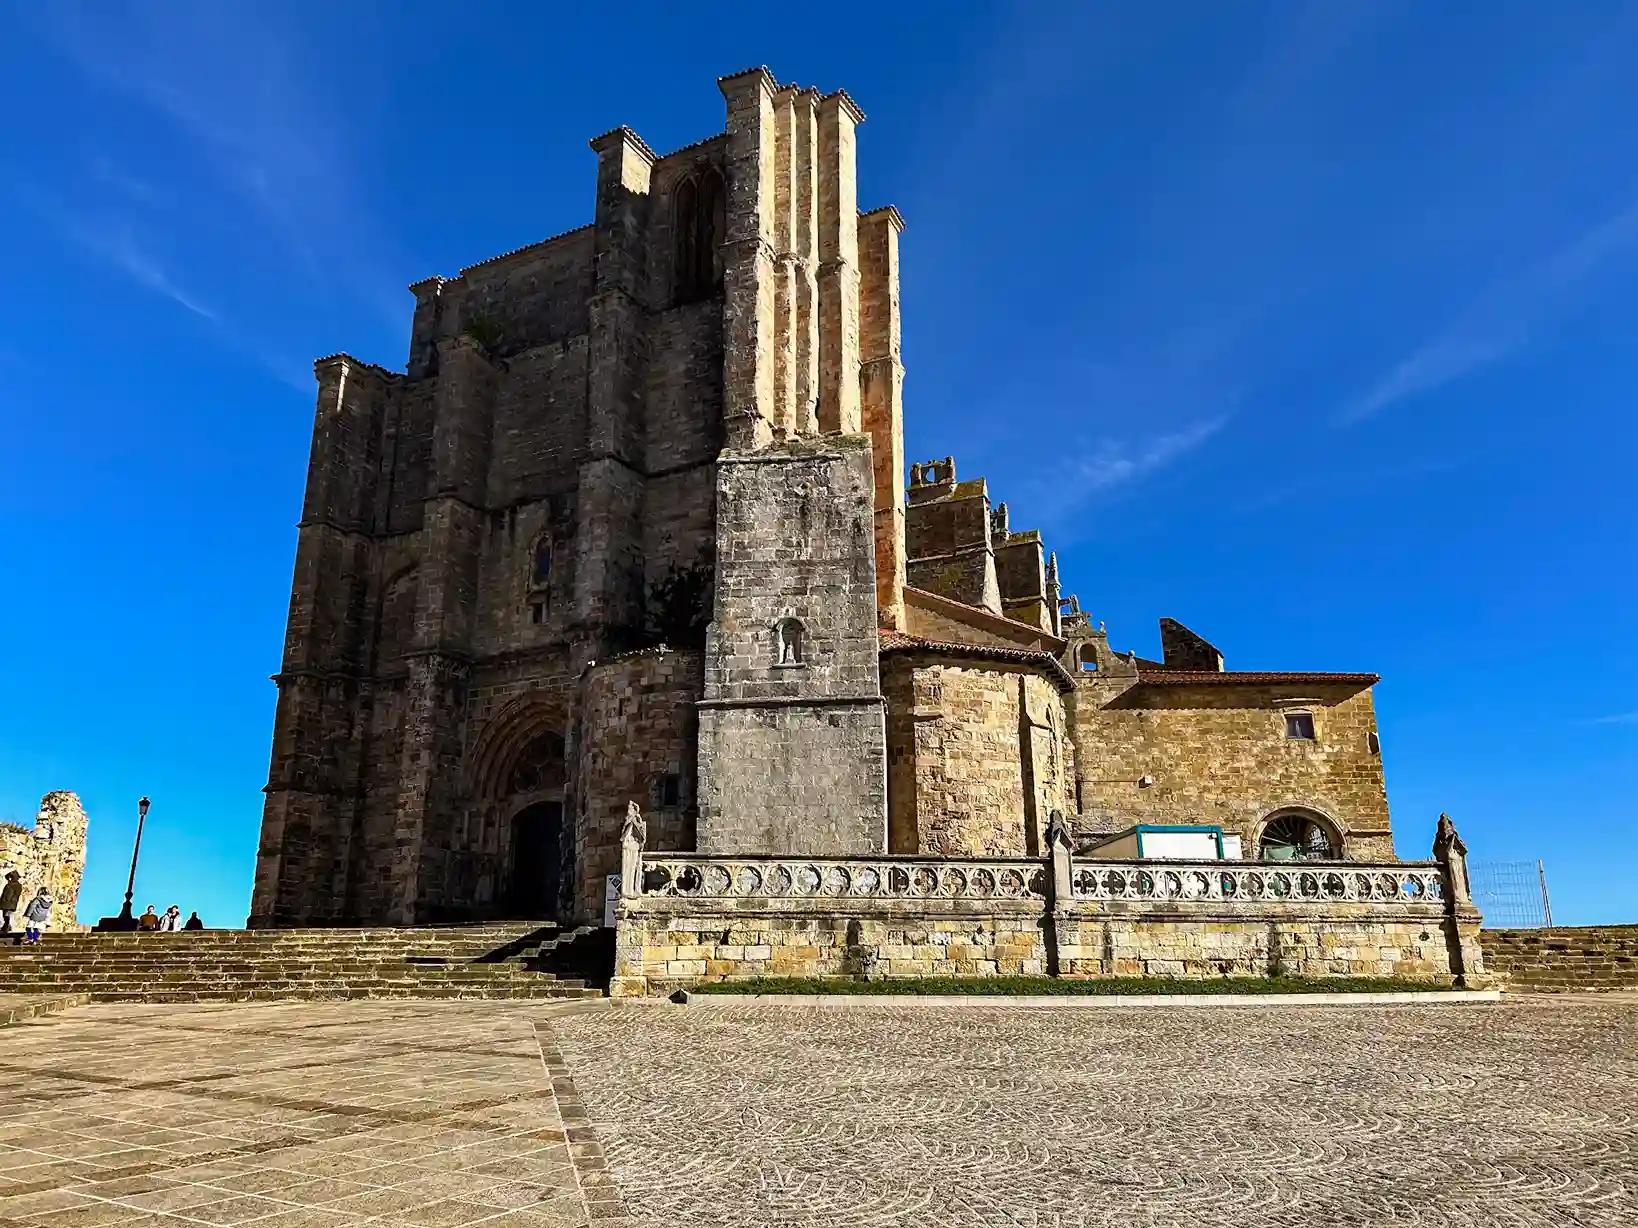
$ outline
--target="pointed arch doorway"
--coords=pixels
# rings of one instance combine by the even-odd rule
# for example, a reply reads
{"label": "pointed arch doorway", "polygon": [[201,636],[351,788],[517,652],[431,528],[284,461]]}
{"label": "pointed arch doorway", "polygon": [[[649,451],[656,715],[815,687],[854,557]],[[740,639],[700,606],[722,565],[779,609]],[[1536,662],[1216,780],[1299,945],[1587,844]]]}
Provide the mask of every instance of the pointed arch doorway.
{"label": "pointed arch doorway", "polygon": [[552,919],[556,917],[562,874],[562,800],[537,800],[525,805],[513,815],[510,826],[511,869],[507,895],[507,908],[514,916],[531,919]]}

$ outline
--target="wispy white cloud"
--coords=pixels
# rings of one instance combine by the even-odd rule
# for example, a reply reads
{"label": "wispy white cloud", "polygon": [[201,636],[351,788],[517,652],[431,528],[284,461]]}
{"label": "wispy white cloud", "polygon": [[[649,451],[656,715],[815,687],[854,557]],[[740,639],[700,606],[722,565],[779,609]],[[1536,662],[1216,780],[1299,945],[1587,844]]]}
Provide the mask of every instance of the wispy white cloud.
{"label": "wispy white cloud", "polygon": [[144,204],[154,204],[160,201],[164,194],[152,184],[129,173],[106,156],[98,155],[91,160],[89,170],[100,183],[113,187],[126,196]]}
{"label": "wispy white cloud", "polygon": [[1160,436],[1136,443],[1108,439],[1098,442],[1087,456],[1075,463],[1071,480],[1085,496],[1092,496],[1133,482],[1159,470],[1206,442],[1227,424],[1230,415],[1224,414]]}
{"label": "wispy white cloud", "polygon": [[1590,282],[1620,261],[1638,254],[1638,209],[1636,205],[1583,232],[1577,239],[1519,275],[1494,285],[1438,336],[1408,356],[1338,414],[1336,425],[1355,424],[1414,396],[1429,392],[1502,360],[1524,347],[1543,326],[1572,307]]}
{"label": "wispy white cloud", "polygon": [[1600,725],[1631,724],[1638,724],[1638,711],[1611,714],[1592,719],[1590,723]]}
{"label": "wispy white cloud", "polygon": [[179,286],[154,255],[140,244],[130,227],[121,224],[109,229],[69,221],[63,231],[86,251],[104,260],[144,289],[166,298],[203,319],[217,324],[220,319],[218,312],[202,303],[195,295]]}
{"label": "wispy white cloud", "polygon": [[[380,231],[364,204],[348,150],[346,117],[326,97],[326,82],[312,73],[315,61],[273,10],[247,4],[222,5],[211,0],[182,0],[161,5],[61,0],[32,16],[42,36],[98,87],[126,96],[168,120],[213,180],[227,190],[211,207],[223,213],[248,212],[245,222],[277,245],[284,265],[306,278],[311,301],[324,302],[340,290],[398,325],[405,315],[403,290],[378,259]],[[154,187],[107,162],[95,173],[139,200],[158,193]]]}

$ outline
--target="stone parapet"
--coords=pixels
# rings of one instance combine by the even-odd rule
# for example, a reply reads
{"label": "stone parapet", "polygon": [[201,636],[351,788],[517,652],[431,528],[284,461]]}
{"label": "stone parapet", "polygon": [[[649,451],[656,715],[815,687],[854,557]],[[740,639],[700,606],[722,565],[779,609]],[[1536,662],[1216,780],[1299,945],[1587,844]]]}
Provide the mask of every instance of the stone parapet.
{"label": "stone parapet", "polygon": [[[823,858],[660,856],[641,860],[640,893],[620,900],[615,989],[622,993],[662,992],[693,982],[768,976],[980,976],[1013,975],[1209,977],[1227,975],[1384,976],[1451,982],[1464,979],[1463,954],[1478,918],[1450,900],[1450,872],[1444,863],[1313,863],[1294,866],[1213,862],[1074,862],[1056,848],[1054,858],[956,860],[917,857]],[[1055,880],[1069,883],[1068,895],[1054,889]]]}

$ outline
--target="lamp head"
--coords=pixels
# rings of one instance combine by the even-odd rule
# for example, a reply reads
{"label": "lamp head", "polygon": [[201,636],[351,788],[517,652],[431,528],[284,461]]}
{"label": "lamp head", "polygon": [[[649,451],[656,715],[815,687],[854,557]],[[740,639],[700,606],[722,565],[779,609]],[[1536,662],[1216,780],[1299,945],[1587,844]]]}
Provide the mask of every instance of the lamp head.
{"label": "lamp head", "polygon": [[149,809],[150,803],[148,798],[144,796],[139,801],[138,807],[139,811],[139,817],[145,817]]}

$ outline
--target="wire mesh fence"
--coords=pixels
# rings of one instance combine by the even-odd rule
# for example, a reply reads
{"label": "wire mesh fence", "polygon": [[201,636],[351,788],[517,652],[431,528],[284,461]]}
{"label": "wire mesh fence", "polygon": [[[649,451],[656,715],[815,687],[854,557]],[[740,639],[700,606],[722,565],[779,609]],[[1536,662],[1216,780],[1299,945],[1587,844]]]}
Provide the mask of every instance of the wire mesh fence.
{"label": "wire mesh fence", "polygon": [[1469,876],[1474,902],[1480,911],[1486,928],[1551,928],[1552,922],[1544,865],[1541,861],[1497,861],[1475,860],[1469,862]]}

